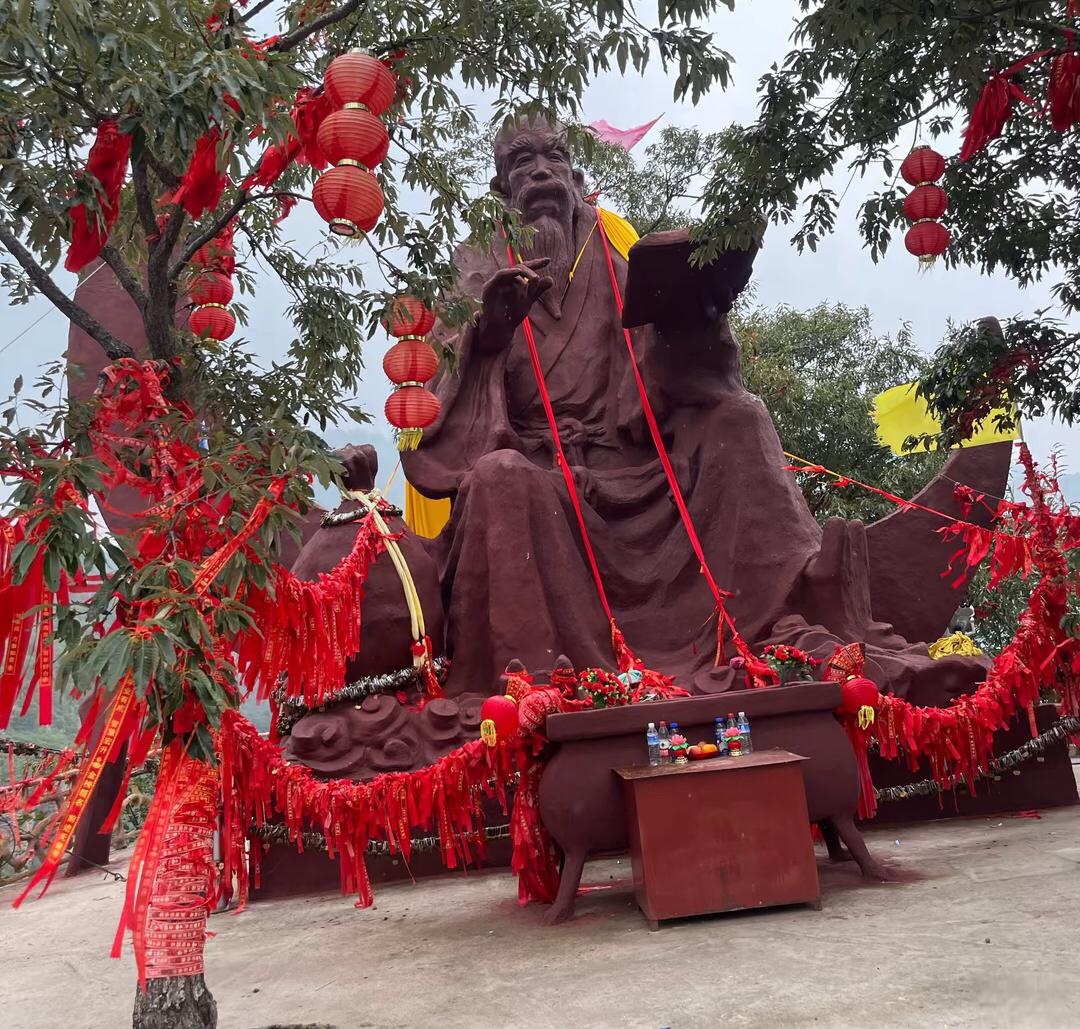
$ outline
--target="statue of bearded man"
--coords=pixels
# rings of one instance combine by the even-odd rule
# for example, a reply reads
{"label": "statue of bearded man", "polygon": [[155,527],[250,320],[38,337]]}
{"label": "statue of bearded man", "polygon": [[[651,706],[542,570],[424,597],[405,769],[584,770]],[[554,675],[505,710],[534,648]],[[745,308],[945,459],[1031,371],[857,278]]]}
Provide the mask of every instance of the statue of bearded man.
{"label": "statue of bearded man", "polygon": [[[522,323],[531,325],[548,394],[611,608],[629,646],[648,664],[697,692],[721,691],[744,682],[728,665],[731,638],[717,668],[717,621],[714,602],[681,522],[643,415],[595,209],[583,200],[583,176],[573,168],[562,132],[550,124],[526,121],[505,129],[496,141],[493,189],[533,230],[531,249],[512,264],[503,243],[486,253],[465,246],[456,253],[462,291],[483,301],[480,317],[453,338],[460,366],[438,382],[441,416],[403,461],[410,482],[426,497],[452,499],[451,519],[433,545],[442,584],[452,669],[447,692],[490,691],[511,658],[540,673],[565,653],[576,667],[614,665],[610,625],[602,608],[567,488],[560,470]],[[716,582],[733,594],[727,606],[743,636],[753,647],[783,640],[828,657],[837,641],[867,643],[867,673],[903,695],[929,676],[934,688],[916,701],[933,703],[944,681],[953,689],[971,685],[979,666],[931,661],[924,646],[912,646],[870,616],[865,535],[861,523],[839,523],[824,539],[790,473],[771,419],[760,400],[743,389],[727,312],[749,278],[755,250],[728,254],[704,271],[692,271],[682,250],[661,234],[638,243],[629,306],[649,309],[648,324],[631,330],[633,345],[671,461]],[[627,264],[614,249],[609,253],[621,293],[626,290]]]}

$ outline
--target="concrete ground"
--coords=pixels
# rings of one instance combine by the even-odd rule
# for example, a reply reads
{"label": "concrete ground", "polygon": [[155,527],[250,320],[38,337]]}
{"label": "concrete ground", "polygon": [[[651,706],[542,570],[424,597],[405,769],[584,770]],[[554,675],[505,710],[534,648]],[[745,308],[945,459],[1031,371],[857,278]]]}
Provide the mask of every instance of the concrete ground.
{"label": "concrete ground", "polygon": [[[257,1029],[317,1024],[326,1029],[544,1029],[564,1026],[633,1029],[712,1027],[980,1027],[978,1029],[1080,1026],[1077,915],[1080,910],[1080,807],[1043,812],[1041,820],[1011,817],[951,821],[866,833],[871,847],[902,879],[886,886],[863,884],[853,864],[829,865],[819,853],[824,909],[793,908],[682,921],[650,933],[633,902],[627,859],[596,861],[587,866],[577,919],[560,927],[544,927],[539,907],[519,908],[510,873],[476,874],[377,888],[375,908],[360,911],[340,895],[266,902],[237,915],[214,916],[206,952],[207,980],[218,1001],[221,1029]],[[0,889],[0,1025],[9,1029],[110,1029],[130,1025],[135,970],[129,953],[119,962],[108,957],[124,886],[95,875],[57,882],[45,899],[10,909],[14,888]]]}

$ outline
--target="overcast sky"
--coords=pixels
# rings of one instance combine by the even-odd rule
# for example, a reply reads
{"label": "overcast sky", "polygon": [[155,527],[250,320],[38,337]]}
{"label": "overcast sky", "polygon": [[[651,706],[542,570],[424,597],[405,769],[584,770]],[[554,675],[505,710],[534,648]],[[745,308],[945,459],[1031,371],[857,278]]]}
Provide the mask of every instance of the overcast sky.
{"label": "overcast sky", "polygon": [[[782,229],[771,227],[755,267],[756,301],[767,306],[785,304],[802,309],[824,301],[869,307],[879,332],[895,332],[905,320],[910,323],[918,345],[929,352],[940,341],[949,319],[964,321],[991,314],[1002,318],[1052,305],[1048,282],[1024,291],[1001,276],[985,276],[971,269],[948,270],[942,267],[918,275],[916,262],[898,242],[879,265],[873,264],[858,235],[855,220],[863,190],[857,181],[848,191],[835,233],[821,244],[816,254],[795,252]],[[712,94],[696,107],[671,103],[671,79],[656,65],[641,79],[629,84],[614,74],[597,81],[586,93],[583,114],[585,122],[604,119],[622,129],[664,115],[656,130],[665,125],[696,126],[707,132],[754,118],[756,79],[785,53],[797,6],[789,0],[750,0],[712,19],[716,42],[735,57],[735,82],[730,90]],[[39,297],[26,306],[0,309],[0,382],[9,382],[21,373],[29,380],[40,365],[63,354],[68,330],[64,319]],[[283,316],[288,297],[270,276],[263,276],[255,301],[246,296],[252,319],[243,335],[257,342],[257,352],[269,357],[282,353],[291,335]],[[361,391],[361,403],[375,415],[382,444],[382,478],[390,473],[389,433],[380,413],[389,388],[379,365],[387,342],[381,337],[371,342],[367,357],[368,374]],[[1063,448],[1067,464],[1077,468],[1080,451],[1080,430],[1042,421],[1024,428],[1037,456],[1044,456],[1055,444]],[[285,223],[302,252],[320,244],[325,229],[308,205],[300,205]],[[362,260],[363,249],[350,247],[340,251],[341,260]],[[73,277],[59,270],[55,278],[69,293],[74,287]],[[363,429],[352,426],[346,436],[363,443]],[[9,342],[41,317],[41,321],[14,343]],[[344,442],[346,435],[334,436],[334,443]]]}

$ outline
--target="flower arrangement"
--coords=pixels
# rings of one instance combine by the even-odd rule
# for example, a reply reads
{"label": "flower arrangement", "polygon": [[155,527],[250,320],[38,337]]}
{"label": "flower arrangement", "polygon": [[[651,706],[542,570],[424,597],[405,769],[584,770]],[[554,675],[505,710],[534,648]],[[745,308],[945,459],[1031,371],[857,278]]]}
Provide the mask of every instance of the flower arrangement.
{"label": "flower arrangement", "polygon": [[628,705],[632,702],[633,687],[619,676],[598,668],[590,668],[579,675],[579,684],[592,699],[594,709]]}
{"label": "flower arrangement", "polygon": [[814,678],[815,670],[823,662],[797,647],[781,644],[765,646],[763,653],[766,663],[778,673],[781,683]]}

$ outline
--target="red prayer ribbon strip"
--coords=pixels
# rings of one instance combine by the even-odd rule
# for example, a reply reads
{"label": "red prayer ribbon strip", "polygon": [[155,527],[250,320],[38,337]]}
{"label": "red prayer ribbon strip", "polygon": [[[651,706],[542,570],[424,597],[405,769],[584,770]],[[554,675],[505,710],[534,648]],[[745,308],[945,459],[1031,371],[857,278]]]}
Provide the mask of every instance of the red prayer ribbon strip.
{"label": "red prayer ribbon strip", "polygon": [[[739,634],[724,602],[732,594],[718,586],[713,576],[665,446],[637,361],[630,332],[624,326],[623,332],[635,381],[651,436],[688,538],[715,602],[720,621],[718,636],[717,665],[722,657],[722,627],[725,623],[732,631],[734,644],[741,657],[747,660],[753,659],[752,651]],[[603,247],[618,312],[622,316],[623,302],[611,254],[610,246],[599,208],[595,208],[595,217]]]}

